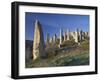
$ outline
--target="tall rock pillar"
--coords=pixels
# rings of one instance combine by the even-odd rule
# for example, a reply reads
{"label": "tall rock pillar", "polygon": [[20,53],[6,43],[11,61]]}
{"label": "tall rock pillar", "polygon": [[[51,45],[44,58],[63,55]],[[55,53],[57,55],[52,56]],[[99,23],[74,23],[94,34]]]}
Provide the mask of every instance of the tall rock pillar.
{"label": "tall rock pillar", "polygon": [[65,31],[64,36],[64,41],[68,40],[67,39],[67,36]]}
{"label": "tall rock pillar", "polygon": [[37,19],[35,22],[34,36],[33,43],[33,60],[37,59],[39,57],[45,57],[46,55],[45,56],[45,51],[44,38],[42,29],[41,25]]}
{"label": "tall rock pillar", "polygon": [[69,37],[70,33],[69,35],[69,30],[67,30],[67,40],[69,40]]}
{"label": "tall rock pillar", "polygon": [[63,32],[61,28],[60,31],[60,42],[59,47],[60,47],[63,41]]}
{"label": "tall rock pillar", "polygon": [[46,36],[46,44],[49,44],[50,42],[49,33],[47,33]]}
{"label": "tall rock pillar", "polygon": [[82,39],[82,32],[83,34],[82,30],[80,30],[79,35],[79,40],[81,43]]}
{"label": "tall rock pillar", "polygon": [[78,28],[75,32],[75,42],[78,43],[79,42],[78,37]]}
{"label": "tall rock pillar", "polygon": [[55,44],[57,41],[57,35],[55,34],[53,40]]}

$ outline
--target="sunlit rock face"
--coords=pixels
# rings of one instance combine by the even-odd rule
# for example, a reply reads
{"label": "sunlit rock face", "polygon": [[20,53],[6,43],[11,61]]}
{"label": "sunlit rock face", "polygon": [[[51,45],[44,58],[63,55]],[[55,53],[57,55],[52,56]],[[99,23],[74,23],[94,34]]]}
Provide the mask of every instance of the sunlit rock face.
{"label": "sunlit rock face", "polygon": [[41,25],[37,19],[35,22],[34,36],[33,42],[34,40],[33,45],[33,60],[37,59],[38,57],[42,57],[41,58],[46,56],[45,52],[45,48],[44,39],[43,33]]}

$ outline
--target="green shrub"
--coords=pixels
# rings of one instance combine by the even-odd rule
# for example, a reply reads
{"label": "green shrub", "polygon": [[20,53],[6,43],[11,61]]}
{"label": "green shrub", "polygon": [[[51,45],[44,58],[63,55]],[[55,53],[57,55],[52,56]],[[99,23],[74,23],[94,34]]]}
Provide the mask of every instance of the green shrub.
{"label": "green shrub", "polygon": [[64,41],[61,46],[63,47],[68,46],[66,47],[72,46],[78,44],[74,42],[76,41],[72,40],[67,40],[69,41]]}
{"label": "green shrub", "polygon": [[80,47],[84,50],[89,50],[89,41],[87,40],[83,40],[85,41],[81,42]]}

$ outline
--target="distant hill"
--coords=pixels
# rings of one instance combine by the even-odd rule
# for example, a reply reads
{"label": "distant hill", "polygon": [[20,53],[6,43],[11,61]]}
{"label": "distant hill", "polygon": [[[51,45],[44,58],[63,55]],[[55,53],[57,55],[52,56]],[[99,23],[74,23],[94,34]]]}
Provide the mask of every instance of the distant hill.
{"label": "distant hill", "polygon": [[33,41],[31,40],[25,40],[25,44],[26,48],[30,47],[31,49],[33,46]]}
{"label": "distant hill", "polygon": [[33,45],[33,41],[29,40],[25,40],[25,56],[26,60],[33,58],[32,57],[32,51]]}

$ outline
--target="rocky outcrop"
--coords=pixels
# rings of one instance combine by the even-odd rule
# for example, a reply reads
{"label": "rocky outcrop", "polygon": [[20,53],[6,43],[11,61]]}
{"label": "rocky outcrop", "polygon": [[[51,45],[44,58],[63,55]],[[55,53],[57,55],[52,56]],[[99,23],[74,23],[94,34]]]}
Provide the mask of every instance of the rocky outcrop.
{"label": "rocky outcrop", "polygon": [[38,59],[36,58],[41,57],[42,58],[46,56],[45,52],[45,48],[44,39],[43,33],[41,25],[37,19],[35,22],[34,36],[34,37],[33,41],[34,39],[33,46],[33,60]]}

